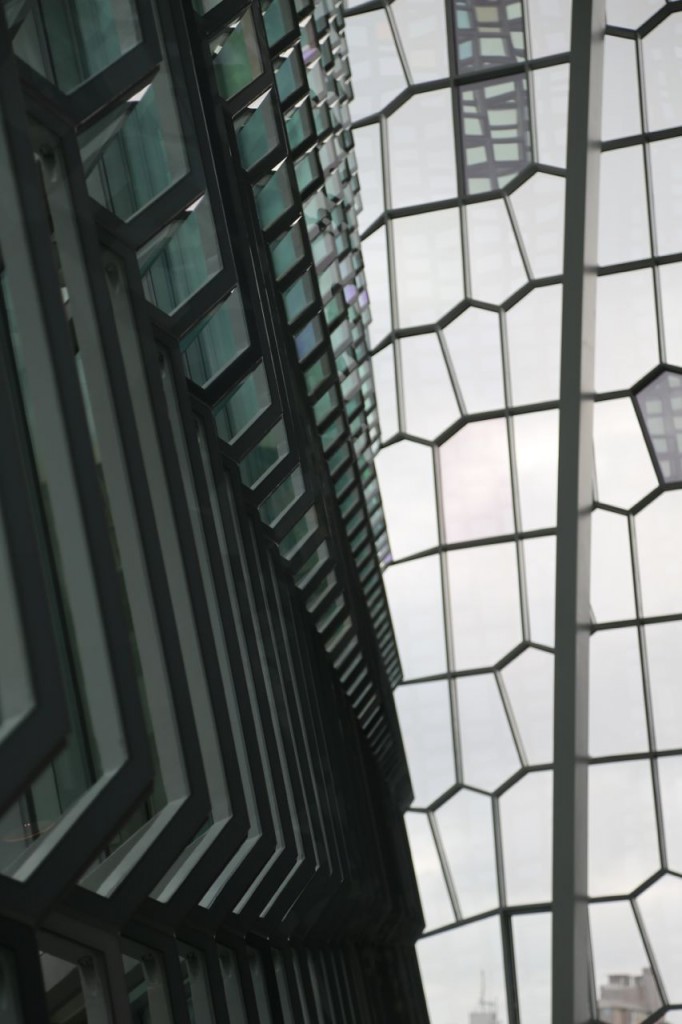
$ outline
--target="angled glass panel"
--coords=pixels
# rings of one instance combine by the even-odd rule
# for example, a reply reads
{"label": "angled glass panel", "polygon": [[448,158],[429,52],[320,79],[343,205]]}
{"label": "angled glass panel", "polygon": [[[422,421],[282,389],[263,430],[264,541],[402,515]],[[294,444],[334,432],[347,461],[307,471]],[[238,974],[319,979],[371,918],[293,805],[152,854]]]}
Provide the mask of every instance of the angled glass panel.
{"label": "angled glass panel", "polygon": [[513,716],[520,738],[524,754],[529,764],[546,764],[552,761],[553,753],[554,657],[550,653],[533,648],[527,648],[502,669],[501,675]]}
{"label": "angled glass panel", "polygon": [[205,195],[188,207],[179,218],[175,219],[145,245],[137,254],[145,297],[166,314],[172,314],[182,305],[222,268],[222,261],[209,198]]}
{"label": "angled glass panel", "polygon": [[532,274],[537,278],[561,274],[563,270],[563,238],[565,195],[565,180],[558,176],[536,172],[511,195],[511,205],[520,232],[521,240],[529,261]]}
{"label": "angled glass panel", "polygon": [[454,923],[454,914],[444,878],[441,864],[427,815],[407,812],[405,821],[425,922],[425,931]]}
{"label": "angled glass panel", "polygon": [[[606,34],[604,46],[604,76],[602,110],[602,139],[607,140],[640,134],[642,130],[640,99],[638,83],[636,41]],[[647,42],[644,46],[646,52]]]}
{"label": "angled glass panel", "polygon": [[505,406],[499,315],[488,310],[472,307],[465,310],[442,330],[454,372],[467,413],[500,409]]}
{"label": "angled glass panel", "polygon": [[598,757],[648,751],[648,738],[639,640],[636,628],[602,630],[592,635],[590,645],[590,687],[589,748],[591,756]]}
{"label": "angled glass panel", "polygon": [[455,773],[452,720],[449,687],[446,680],[399,686],[394,694],[404,743],[408,752],[414,795],[414,806],[426,808],[455,784]]}
{"label": "angled glass panel", "polygon": [[551,1020],[552,978],[551,958],[552,942],[552,920],[550,914],[517,914],[512,917],[512,930],[519,1008],[520,1024],[537,1024]]}
{"label": "angled glass panel", "polygon": [[500,797],[500,814],[507,902],[512,905],[549,901],[551,897],[552,871],[552,772],[533,772],[523,777]]}
{"label": "angled glass panel", "polygon": [[463,765],[463,779],[465,783],[475,788],[492,792],[513,776],[521,766],[516,748],[495,675],[460,676],[456,681],[455,688],[457,704],[460,747]]}
{"label": "angled glass panel", "polygon": [[[538,162],[557,168],[566,168],[567,136],[568,94],[569,79],[568,64],[550,66],[536,70],[531,73],[534,100],[535,132]],[[568,10],[569,4],[562,4],[564,11]],[[537,0],[542,4],[544,0]]]}
{"label": "angled glass panel", "polygon": [[459,417],[459,409],[438,336],[433,334],[404,338],[399,341],[403,398],[404,428],[408,433],[427,440],[433,440],[446,429],[454,424]]}
{"label": "angled glass panel", "polygon": [[402,441],[383,449],[375,460],[393,558],[397,559],[438,546],[438,527],[432,451],[429,447],[406,441]]}
{"label": "angled glass panel", "polygon": [[435,555],[413,561],[387,567],[384,580],[405,679],[433,676],[446,671],[446,658],[440,559]]}
{"label": "angled glass panel", "polygon": [[[486,1016],[497,1024],[507,1024],[506,995],[500,925],[496,916],[466,925],[420,940],[417,944],[417,952],[431,1024],[450,1024],[454,1020],[470,1020],[472,1015],[479,1015],[485,1022]],[[482,974],[486,980],[483,989],[481,985]]]}
{"label": "angled glass panel", "polygon": [[447,552],[447,562],[451,600],[450,604],[455,664],[458,670],[492,666],[512,650],[522,639],[517,557],[516,544],[502,543]]}
{"label": "angled glass panel", "polygon": [[524,0],[527,44],[533,59],[554,54],[566,53],[570,48],[571,3],[563,0]]}
{"label": "angled glass panel", "polygon": [[650,270],[636,270],[625,273],[609,274],[598,279],[596,336],[595,341],[595,380],[597,392],[605,392],[630,387],[658,363],[659,357],[653,274]]}
{"label": "angled glass panel", "polygon": [[167,65],[164,60],[152,82],[128,100],[116,111],[81,134],[78,138],[89,194],[123,220],[129,220],[186,174],[189,168],[183,135],[178,116],[172,81]]}
{"label": "angled glass panel", "polygon": [[595,403],[593,439],[595,459],[596,497],[599,501],[620,508],[627,509],[646,496],[657,484],[657,478],[633,404],[628,398]]}
{"label": "angled glass panel", "polygon": [[381,9],[346,18],[345,27],[351,62],[353,89],[352,116],[355,121],[379,111],[391,100],[406,88],[406,80],[386,11]]}
{"label": "angled glass panel", "polygon": [[264,365],[261,361],[253,371],[238,384],[220,404],[214,413],[219,435],[223,440],[231,442],[242,433],[255,421],[270,404],[270,393]]}
{"label": "angled glass panel", "polygon": [[648,616],[677,614],[682,613],[682,578],[680,574],[680,559],[677,555],[676,533],[682,506],[682,491],[675,490],[662,494],[640,512],[635,519],[643,615]]}
{"label": "angled glass panel", "polygon": [[439,451],[445,536],[448,543],[513,533],[514,529],[509,450],[506,420],[490,419],[466,425],[441,446]]}
{"label": "angled glass panel", "polygon": [[589,910],[590,930],[595,987],[600,1018],[608,1020],[608,1016],[616,1009],[629,1010],[634,1005],[633,1013],[643,1017],[662,1005],[643,940],[630,901],[619,900],[612,902],[591,904]]}
{"label": "angled glass panel", "polygon": [[601,156],[598,260],[601,267],[644,258],[651,256],[643,147],[635,146],[604,151]]}
{"label": "angled glass panel", "polygon": [[[528,166],[532,158],[530,126],[530,105],[528,95],[528,81],[523,73],[506,79],[496,79],[460,89],[459,95],[463,142],[466,190],[470,195],[502,188]],[[488,5],[487,10],[495,9]]]}
{"label": "angled glass panel", "polygon": [[210,42],[210,46],[217,85],[221,96],[228,100],[247,86],[262,73],[263,67],[251,9],[247,9],[243,16]]}
{"label": "angled glass panel", "polygon": [[644,419],[645,429],[653,449],[660,473],[666,483],[682,482],[682,373],[666,372],[656,378],[638,393],[637,402]]}
{"label": "angled glass panel", "polygon": [[447,210],[397,218],[392,221],[392,227],[395,250],[397,303],[399,327],[407,327],[433,323],[463,299],[462,256],[459,226],[459,209]]}
{"label": "angled glass panel", "polygon": [[660,868],[660,857],[650,762],[645,760],[592,764],[589,769],[589,891],[592,896],[617,895],[628,894],[641,885]]}
{"label": "angled glass panel", "polygon": [[682,878],[666,874],[646,890],[637,900],[637,906],[641,914],[643,923],[664,988],[671,1003],[682,1004],[682,943],[680,939],[679,916],[682,911]]}
{"label": "angled glass panel", "polygon": [[592,539],[590,583],[591,607],[595,621],[604,622],[635,618],[635,601],[633,571],[628,519],[624,516],[597,508],[592,515]]}
{"label": "angled glass panel", "polygon": [[445,857],[455,889],[460,910],[464,918],[495,909],[499,904],[499,896],[492,804],[491,798],[464,788],[443,804],[434,814],[442,842]]}
{"label": "angled glass panel", "polygon": [[431,81],[446,77],[449,73],[446,21],[444,5],[438,0],[399,0],[391,6],[391,12],[408,64],[414,82]]}
{"label": "angled glass panel", "polygon": [[555,410],[546,411],[513,416],[511,421],[514,441],[515,463],[521,529],[526,531],[556,526],[557,510],[559,416]]}
{"label": "angled glass panel", "polygon": [[110,66],[142,40],[136,7],[132,0],[108,0],[95,6],[87,0],[76,0],[72,4],[52,3],[47,0],[39,0],[22,24],[14,40],[15,53],[65,92],[69,93],[101,71]]}
{"label": "angled glass panel", "polygon": [[485,203],[475,203],[466,208],[471,280],[471,297],[477,301],[500,304],[508,298],[527,282],[527,277],[507,209],[503,200],[492,200]]}
{"label": "angled glass panel", "polygon": [[[642,48],[644,72],[644,92],[648,125],[648,130],[653,131],[678,127],[682,122],[682,76],[679,60],[679,48],[682,42],[682,19],[679,13],[673,13],[646,35],[642,41]],[[660,8],[661,4],[651,0],[648,5],[649,10]]]}
{"label": "angled glass panel", "polygon": [[180,340],[187,376],[197,384],[205,387],[228,366],[240,354],[248,348],[250,342],[240,293],[237,287],[230,296]]}
{"label": "angled glass panel", "polygon": [[396,208],[414,205],[418,201],[426,199],[430,202],[457,197],[458,190],[453,125],[452,94],[450,89],[446,89],[414,95],[388,118],[388,163],[390,179],[391,208]]}

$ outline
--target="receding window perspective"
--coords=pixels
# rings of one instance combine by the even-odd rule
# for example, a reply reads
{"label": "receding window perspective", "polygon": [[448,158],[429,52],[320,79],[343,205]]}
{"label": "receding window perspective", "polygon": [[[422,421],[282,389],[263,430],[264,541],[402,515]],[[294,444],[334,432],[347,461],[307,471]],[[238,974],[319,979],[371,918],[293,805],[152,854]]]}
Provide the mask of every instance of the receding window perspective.
{"label": "receding window perspective", "polygon": [[682,1024],[682,102],[682,0],[91,0],[0,0],[0,1024]]}

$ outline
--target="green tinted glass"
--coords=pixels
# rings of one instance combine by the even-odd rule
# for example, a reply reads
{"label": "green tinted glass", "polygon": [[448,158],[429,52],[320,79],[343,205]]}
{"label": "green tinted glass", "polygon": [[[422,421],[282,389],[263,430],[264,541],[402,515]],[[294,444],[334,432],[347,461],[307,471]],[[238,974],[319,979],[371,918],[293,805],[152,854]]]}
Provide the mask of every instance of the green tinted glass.
{"label": "green tinted glass", "polygon": [[181,345],[187,376],[202,387],[207,384],[249,346],[249,338],[240,293],[236,288],[230,296],[183,339]]}
{"label": "green tinted glass", "polygon": [[14,39],[14,52],[38,72],[55,83],[64,92],[71,92],[86,81],[113,64],[141,41],[141,37],[136,8],[132,0],[72,0],[68,3],[51,0],[37,0],[34,8],[25,19]]}
{"label": "green tinted glass", "polygon": [[124,220],[128,220],[187,173],[188,163],[170,78],[166,68],[162,64],[153,83],[78,138],[89,191],[94,198]]}
{"label": "green tinted glass", "polygon": [[146,298],[165,313],[171,314],[221,269],[222,265],[211,207],[207,197],[203,196],[140,250],[138,258]]}
{"label": "green tinted glass", "polygon": [[214,412],[219,437],[226,441],[232,441],[260,416],[270,403],[270,393],[263,363],[261,362],[227,397]]}
{"label": "green tinted glass", "polygon": [[286,431],[283,420],[279,420],[277,424],[262,438],[254,448],[240,463],[240,472],[243,483],[247,486],[252,487],[257,483],[288,454],[289,448]]}
{"label": "green tinted glass", "polygon": [[246,87],[262,73],[263,67],[251,11],[249,9],[238,22],[220,35],[212,40],[210,45],[217,84],[221,96],[228,99]]}

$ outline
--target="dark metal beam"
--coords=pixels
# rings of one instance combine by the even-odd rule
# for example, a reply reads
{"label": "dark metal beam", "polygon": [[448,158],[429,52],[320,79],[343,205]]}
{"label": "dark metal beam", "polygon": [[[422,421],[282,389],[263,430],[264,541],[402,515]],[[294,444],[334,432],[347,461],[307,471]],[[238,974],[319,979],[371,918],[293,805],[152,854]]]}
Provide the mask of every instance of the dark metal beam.
{"label": "dark metal beam", "polygon": [[588,686],[590,595],[590,516],[592,501],[592,433],[600,130],[605,0],[582,0],[573,5],[572,27],[564,265],[560,410],[556,613],[554,833],[553,895],[553,1024],[584,1024],[592,1017],[588,911],[587,907],[588,821]]}

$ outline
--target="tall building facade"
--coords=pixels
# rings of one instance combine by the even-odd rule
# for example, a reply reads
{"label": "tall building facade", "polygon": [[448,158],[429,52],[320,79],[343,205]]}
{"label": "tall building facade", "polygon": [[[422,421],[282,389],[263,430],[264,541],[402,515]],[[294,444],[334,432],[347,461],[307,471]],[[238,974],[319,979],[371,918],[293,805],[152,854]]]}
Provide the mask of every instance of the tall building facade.
{"label": "tall building facade", "polygon": [[402,818],[412,793],[391,692],[402,676],[380,572],[389,554],[373,461],[379,438],[366,332],[369,314],[356,221],[358,183],[348,108],[351,91],[341,6],[330,0],[155,2],[145,0],[8,1],[0,12],[1,369],[0,550],[0,1018],[4,1024],[301,1024],[427,1020],[413,943],[423,924]]}

